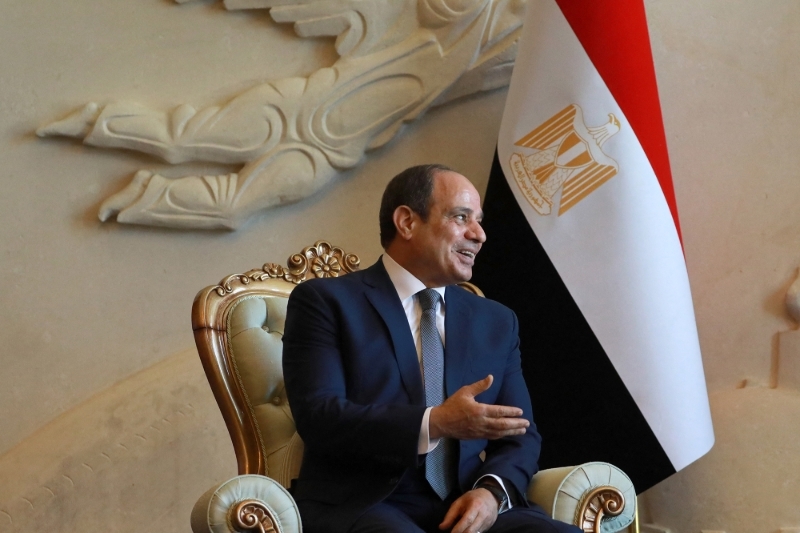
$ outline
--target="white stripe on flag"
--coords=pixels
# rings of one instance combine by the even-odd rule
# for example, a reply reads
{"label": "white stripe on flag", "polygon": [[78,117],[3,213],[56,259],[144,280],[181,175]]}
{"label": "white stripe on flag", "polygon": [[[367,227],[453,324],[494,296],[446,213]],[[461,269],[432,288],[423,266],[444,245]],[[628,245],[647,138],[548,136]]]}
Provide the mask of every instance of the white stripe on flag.
{"label": "white stripe on flag", "polygon": [[[530,1],[498,141],[498,155],[508,182],[527,219],[676,470],[681,469],[707,452],[714,440],[693,309],[683,253],[674,222],[656,176],[634,132],[554,0]],[[569,211],[542,215],[533,208],[517,184],[508,161],[514,152],[530,156],[536,149],[514,145],[571,103],[581,107],[588,128],[607,124],[609,112],[618,118],[622,128],[602,145],[602,151],[619,165],[617,174],[595,172],[589,183],[574,183]],[[561,193],[552,196],[555,207]]]}

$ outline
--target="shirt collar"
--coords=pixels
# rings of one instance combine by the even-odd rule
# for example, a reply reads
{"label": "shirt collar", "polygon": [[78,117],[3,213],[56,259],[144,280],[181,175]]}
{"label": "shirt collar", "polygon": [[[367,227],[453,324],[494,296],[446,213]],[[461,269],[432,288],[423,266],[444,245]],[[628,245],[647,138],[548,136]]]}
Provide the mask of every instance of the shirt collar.
{"label": "shirt collar", "polygon": [[[397,292],[401,302],[413,296],[418,292],[427,288],[423,282],[422,282],[393,259],[388,254],[384,253],[382,257],[383,264]],[[445,296],[445,287],[433,287],[441,295],[443,303]]]}

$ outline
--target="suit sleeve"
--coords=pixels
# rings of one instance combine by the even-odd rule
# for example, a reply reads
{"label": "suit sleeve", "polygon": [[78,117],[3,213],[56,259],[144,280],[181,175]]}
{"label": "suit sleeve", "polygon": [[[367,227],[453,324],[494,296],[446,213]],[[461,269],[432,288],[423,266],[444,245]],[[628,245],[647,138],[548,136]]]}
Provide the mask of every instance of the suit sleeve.
{"label": "suit sleeve", "polygon": [[313,283],[306,282],[294,289],[288,303],[283,352],[283,370],[288,398],[298,431],[308,450],[342,459],[361,460],[367,459],[394,466],[416,466],[418,459],[418,440],[425,406],[395,403],[362,405],[348,399],[347,391],[348,377],[345,362],[346,355],[341,352],[341,325],[329,303],[314,287]]}
{"label": "suit sleeve", "polygon": [[500,477],[506,482],[505,486],[514,505],[527,505],[526,493],[528,485],[532,477],[538,470],[538,460],[541,448],[541,437],[537,431],[533,420],[530,396],[522,372],[519,345],[518,322],[515,314],[510,310],[510,331],[508,335],[509,342],[504,377],[495,404],[520,407],[523,411],[523,416],[531,423],[525,434],[489,441],[486,447],[486,458],[478,473],[478,478],[487,475],[495,475]]}

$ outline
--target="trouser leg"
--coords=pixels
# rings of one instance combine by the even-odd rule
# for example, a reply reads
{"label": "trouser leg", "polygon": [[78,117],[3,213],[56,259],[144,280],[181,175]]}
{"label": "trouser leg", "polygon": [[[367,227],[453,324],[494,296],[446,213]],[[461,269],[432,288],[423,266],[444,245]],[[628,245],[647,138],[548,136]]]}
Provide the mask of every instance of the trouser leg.
{"label": "trouser leg", "polygon": [[453,501],[458,495],[454,494],[442,501],[430,487],[424,477],[424,470],[410,471],[405,474],[401,483],[394,492],[382,502],[367,510],[355,523],[348,533],[442,533],[438,528]]}
{"label": "trouser leg", "polygon": [[533,505],[530,507],[515,507],[500,515],[494,525],[489,529],[488,533],[583,533],[578,527],[553,519],[547,515],[541,507],[537,505]]}
{"label": "trouser leg", "polygon": [[356,521],[350,529],[348,533],[425,533],[424,530],[414,523],[411,517],[398,509],[386,503],[379,503],[371,508],[360,517]]}

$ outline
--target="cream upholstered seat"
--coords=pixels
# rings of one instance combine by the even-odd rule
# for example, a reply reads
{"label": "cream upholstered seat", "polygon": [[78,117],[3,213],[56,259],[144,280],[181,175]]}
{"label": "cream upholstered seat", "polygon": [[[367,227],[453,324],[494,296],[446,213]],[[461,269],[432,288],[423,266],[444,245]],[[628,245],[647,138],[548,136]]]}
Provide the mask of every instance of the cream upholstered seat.
{"label": "cream upholstered seat", "polygon": [[[283,333],[288,297],[293,287],[309,278],[345,275],[359,268],[359,258],[325,242],[320,241],[289,257],[287,267],[268,262],[262,268],[227,277],[218,284],[200,291],[193,302],[192,321],[198,351],[212,390],[224,417],[236,453],[239,475],[209,490],[198,501],[192,514],[192,528],[197,533],[247,531],[294,533],[302,530],[297,508],[286,489],[299,472],[304,445],[295,429],[284,386],[281,361]],[[636,497],[631,482],[619,469],[605,463],[589,463],[585,465],[543,471],[534,476],[528,495],[558,519],[576,524],[585,530],[609,533],[626,528],[635,520]],[[472,284],[463,284],[466,289],[482,295]]]}

